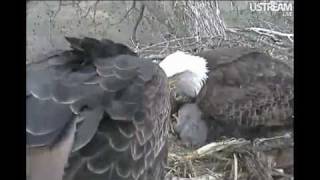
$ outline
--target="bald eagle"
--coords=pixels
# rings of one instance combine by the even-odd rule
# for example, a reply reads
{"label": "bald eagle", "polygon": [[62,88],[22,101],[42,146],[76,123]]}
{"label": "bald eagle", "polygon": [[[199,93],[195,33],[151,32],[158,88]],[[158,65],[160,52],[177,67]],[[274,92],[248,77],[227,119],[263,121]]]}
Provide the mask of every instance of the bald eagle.
{"label": "bald eagle", "polygon": [[162,180],[164,176],[164,167],[167,156],[167,149],[166,138],[168,130],[168,119],[170,111],[170,93],[166,75],[158,65],[140,58],[126,46],[107,39],[99,40],[87,37],[82,39],[65,37],[70,44],[71,50],[59,51],[27,66],[26,108],[27,112],[26,124],[27,144],[27,179],[36,180],[86,180],[90,179],[99,180],[127,180],[131,179]]}
{"label": "bald eagle", "polygon": [[[216,139],[222,136],[253,138],[261,136],[270,136],[270,133],[291,129],[293,121],[293,75],[292,68],[278,60],[276,60],[256,49],[241,47],[235,48],[220,48],[204,51],[194,55],[178,51],[166,57],[160,64],[170,79],[170,85],[178,102],[180,103],[176,109],[179,115],[176,130],[182,140],[195,145],[204,143],[204,135],[195,132],[207,132],[207,141]],[[206,122],[206,127],[201,126],[195,122],[202,124],[202,120]],[[183,131],[183,129],[189,129],[189,131]]]}

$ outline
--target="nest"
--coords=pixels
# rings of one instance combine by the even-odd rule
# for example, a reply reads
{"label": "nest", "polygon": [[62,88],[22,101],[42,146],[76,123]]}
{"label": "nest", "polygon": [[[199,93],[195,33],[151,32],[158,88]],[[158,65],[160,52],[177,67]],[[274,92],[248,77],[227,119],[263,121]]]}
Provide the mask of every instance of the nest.
{"label": "nest", "polygon": [[[198,149],[186,147],[182,144],[172,131],[169,138],[170,147],[168,156],[167,175],[167,180],[220,180],[225,179],[242,180],[271,180],[275,179],[280,180],[286,180],[293,179],[293,137],[292,132],[288,132],[280,136],[258,139],[251,141],[244,139],[237,139],[233,138],[225,139],[216,142],[212,142]],[[239,46],[259,48],[274,58],[287,64],[293,66],[292,44],[286,39],[284,48],[267,42],[266,38],[263,42],[256,42],[250,31],[246,30],[226,30],[227,38],[216,36],[209,36],[201,37],[197,36],[180,38],[173,39],[148,46],[141,46],[136,48],[136,52],[140,54],[140,56],[158,61],[162,60],[166,56],[178,50],[188,52],[193,54],[209,48],[213,49],[217,47],[234,47]]]}
{"label": "nest", "polygon": [[[168,25],[168,30],[162,34],[170,34],[160,42],[146,45],[132,41],[131,48],[135,50],[140,56],[158,62],[170,54],[178,50],[195,54],[207,49],[214,49],[218,47],[240,47],[238,46],[260,49],[268,55],[293,67],[293,35],[290,23],[283,28],[274,24],[271,24],[262,17],[249,27],[227,27],[220,13],[219,4],[215,1],[203,1],[197,2],[176,2],[173,9],[174,15],[166,18],[167,20],[164,24]],[[212,142],[200,148],[189,148],[184,146],[174,134],[172,130],[169,139],[170,148],[168,156],[167,179],[174,180],[194,179],[195,180],[209,180],[231,179],[236,180],[241,179],[268,180],[277,179],[282,180],[289,179],[293,179],[293,137],[292,132],[273,137],[256,139],[252,141],[244,139],[236,139],[232,138],[220,140],[216,142]],[[158,9],[154,9],[149,12],[154,12],[155,19],[162,20],[158,16]],[[151,8],[147,3],[147,9]]]}
{"label": "nest", "polygon": [[[161,60],[168,55],[178,50],[180,50],[194,54],[206,49],[213,49],[219,47],[238,47],[238,46],[259,48],[271,56],[293,66],[293,35],[292,30],[280,27],[263,19],[249,27],[227,27],[223,20],[217,1],[178,1],[168,2],[162,1],[156,3],[174,3],[174,12],[172,16],[156,17],[157,21],[163,20],[167,21],[159,24],[166,24],[168,28],[160,34],[166,34],[165,39],[151,45],[147,44],[138,44],[135,34],[140,21],[144,18],[149,16],[143,16],[144,6],[150,9],[150,13],[154,12],[154,16],[161,15],[157,10],[161,9],[155,6],[151,9],[156,2],[148,4],[144,2],[141,9],[133,32],[131,48],[135,50],[140,56],[157,61]],[[201,180],[202,179],[210,180],[231,179],[235,180],[239,179],[293,179],[293,137],[290,133],[279,136],[251,141],[244,139],[236,139],[232,138],[210,143],[200,148],[189,148],[182,145],[172,132],[169,138],[170,149],[169,147],[167,174],[168,179],[175,180],[182,180],[185,178]],[[133,1],[132,6],[121,21],[128,16],[131,10],[135,8],[136,3]],[[57,11],[51,15],[56,16],[60,10],[61,2]],[[96,1],[91,3],[95,8],[99,1]],[[88,15],[90,7],[85,15]],[[96,14],[94,9],[94,20]],[[156,23],[157,31],[159,26]],[[161,13],[165,15],[169,12]],[[287,25],[292,27],[292,24]]]}
{"label": "nest", "polygon": [[292,134],[288,133],[286,135],[269,138],[257,139],[252,142],[248,140],[231,138],[207,144],[197,149],[185,147],[172,133],[169,138],[170,145],[168,158],[167,177],[179,179],[210,179],[214,180],[231,179],[235,180],[239,179],[256,179],[267,180],[278,179],[285,180],[293,179],[293,161],[293,138]]}

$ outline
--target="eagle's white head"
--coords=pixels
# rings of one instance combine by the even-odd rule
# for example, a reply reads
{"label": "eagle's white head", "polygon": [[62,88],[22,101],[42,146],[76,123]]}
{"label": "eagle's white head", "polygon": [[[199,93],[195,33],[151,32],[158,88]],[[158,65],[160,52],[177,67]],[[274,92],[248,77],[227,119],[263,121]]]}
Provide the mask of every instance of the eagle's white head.
{"label": "eagle's white head", "polygon": [[175,53],[169,55],[163,60],[159,64],[169,78],[178,75],[178,80],[177,84],[178,88],[182,90],[185,94],[189,96],[194,97],[198,94],[202,87],[208,76],[207,73],[208,73],[207,60],[201,57],[192,55],[185,52],[180,51],[176,51]]}

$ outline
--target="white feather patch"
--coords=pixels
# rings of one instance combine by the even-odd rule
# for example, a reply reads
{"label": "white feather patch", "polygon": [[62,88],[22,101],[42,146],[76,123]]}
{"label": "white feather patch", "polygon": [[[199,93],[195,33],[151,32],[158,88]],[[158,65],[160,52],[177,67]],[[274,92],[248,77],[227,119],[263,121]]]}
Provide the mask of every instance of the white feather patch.
{"label": "white feather patch", "polygon": [[160,62],[160,66],[165,72],[168,78],[169,77],[173,76],[176,74],[188,71],[193,73],[194,77],[189,80],[193,82],[194,84],[195,82],[194,90],[192,90],[198,94],[202,86],[208,77],[207,73],[209,71],[207,67],[207,60],[201,57],[192,55],[185,52],[180,51],[176,51],[175,53],[168,55],[165,59]]}

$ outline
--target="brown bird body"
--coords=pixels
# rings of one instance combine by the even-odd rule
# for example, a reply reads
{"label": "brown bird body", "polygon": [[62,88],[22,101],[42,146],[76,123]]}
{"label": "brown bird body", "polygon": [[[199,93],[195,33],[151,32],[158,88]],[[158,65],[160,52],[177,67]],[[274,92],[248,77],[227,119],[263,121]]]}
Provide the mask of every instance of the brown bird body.
{"label": "brown bird body", "polygon": [[266,131],[272,131],[272,128],[283,127],[288,127],[292,126],[293,120],[293,72],[291,68],[285,64],[255,49],[245,48],[221,48],[214,50],[200,53],[198,56],[203,57],[207,60],[209,69],[208,78],[198,95],[196,102],[202,111],[209,117],[224,124],[238,127],[253,137],[257,136],[256,131],[250,132],[256,128],[266,128]]}
{"label": "brown bird body", "polygon": [[[195,102],[202,114],[202,119],[205,119],[208,127],[208,140],[214,140],[222,136],[253,138],[261,136],[269,136],[275,131],[292,128],[293,120],[293,73],[292,68],[281,62],[272,58],[256,49],[250,48],[239,47],[237,48],[219,48],[212,50],[204,51],[196,55],[186,54],[180,57],[181,51],[167,57],[164,61],[164,67],[169,66],[170,62],[175,60],[184,66],[185,62],[192,62],[193,66],[185,67],[185,71],[181,71],[170,77],[174,91],[177,95],[178,101],[187,102]],[[193,79],[200,79],[204,80],[197,83],[201,85],[199,93],[194,96],[187,96],[192,84],[180,86],[181,83],[188,83],[185,74],[189,74],[184,72],[192,72],[196,77],[190,78],[190,82]],[[169,70],[169,74],[173,74]],[[204,65],[203,61],[207,62]],[[201,66],[196,68],[194,66]]]}
{"label": "brown bird body", "polygon": [[101,180],[134,180],[138,179],[151,180],[162,180],[164,176],[164,167],[167,156],[167,143],[168,121],[170,110],[170,94],[166,75],[157,65],[139,58],[128,48],[121,44],[116,44],[109,40],[103,40],[99,41],[91,38],[67,38],[73,50],[64,51],[50,56],[39,62],[28,65],[27,70],[27,90],[26,94],[27,110],[26,130],[27,134],[27,177],[31,180]]}

